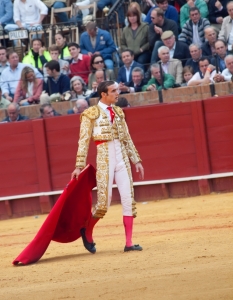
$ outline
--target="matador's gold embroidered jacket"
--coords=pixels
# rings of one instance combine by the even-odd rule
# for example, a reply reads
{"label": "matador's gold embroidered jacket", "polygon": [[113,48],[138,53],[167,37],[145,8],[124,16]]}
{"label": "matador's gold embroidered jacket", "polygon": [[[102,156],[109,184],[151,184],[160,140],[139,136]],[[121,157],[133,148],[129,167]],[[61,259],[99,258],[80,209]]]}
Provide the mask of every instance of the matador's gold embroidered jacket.
{"label": "matador's gold embroidered jacket", "polygon": [[141,161],[140,157],[134,145],[129,133],[127,125],[125,119],[124,113],[121,108],[117,106],[112,106],[115,113],[115,117],[112,125],[108,118],[108,117],[101,107],[96,105],[89,108],[82,113],[80,118],[81,120],[79,144],[76,160],[76,168],[82,169],[86,166],[86,162],[89,146],[90,141],[91,137],[94,141],[111,141],[117,138],[125,148],[128,156],[134,164]]}

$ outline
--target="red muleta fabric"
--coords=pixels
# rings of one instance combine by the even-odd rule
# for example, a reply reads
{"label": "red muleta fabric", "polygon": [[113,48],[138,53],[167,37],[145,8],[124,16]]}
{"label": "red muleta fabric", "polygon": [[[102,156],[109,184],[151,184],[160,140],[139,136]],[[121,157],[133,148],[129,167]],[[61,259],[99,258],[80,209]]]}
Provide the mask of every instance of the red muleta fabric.
{"label": "red muleta fabric", "polygon": [[80,236],[80,229],[85,226],[91,216],[92,202],[92,196],[91,191],[96,185],[96,170],[92,165],[88,165],[79,175],[78,180],[74,179],[70,181],[57,201],[35,237],[29,244],[12,263],[17,266],[20,262],[24,265],[37,262],[43,255],[52,240],[61,243],[68,243],[77,240]]}

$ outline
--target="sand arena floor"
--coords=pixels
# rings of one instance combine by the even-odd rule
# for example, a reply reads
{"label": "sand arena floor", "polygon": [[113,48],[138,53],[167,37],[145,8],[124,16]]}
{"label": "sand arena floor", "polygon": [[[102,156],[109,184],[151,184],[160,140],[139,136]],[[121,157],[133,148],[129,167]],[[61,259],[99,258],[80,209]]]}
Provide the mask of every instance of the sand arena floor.
{"label": "sand arena floor", "polygon": [[182,199],[171,199],[143,204],[138,202],[138,216],[135,220],[134,233],[134,242],[142,244],[144,251],[135,253],[123,253],[124,233],[120,205],[113,205],[104,219],[97,224],[94,237],[97,244],[97,252],[94,256],[85,250],[80,239],[70,244],[60,244],[52,242],[41,260],[33,265],[16,267],[11,264],[12,260],[18,255],[31,240],[45,219],[46,215],[4,221],[0,221],[0,300],[38,300],[77,299],[136,300],[141,299],[170,300],[233,300],[233,193],[228,193]]}

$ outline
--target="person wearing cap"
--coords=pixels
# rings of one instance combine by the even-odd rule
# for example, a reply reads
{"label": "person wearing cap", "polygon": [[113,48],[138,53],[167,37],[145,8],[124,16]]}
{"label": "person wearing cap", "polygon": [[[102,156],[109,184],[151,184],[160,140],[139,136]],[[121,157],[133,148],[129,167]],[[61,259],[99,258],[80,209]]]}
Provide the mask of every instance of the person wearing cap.
{"label": "person wearing cap", "polygon": [[192,7],[189,12],[190,20],[189,20],[183,25],[181,35],[180,33],[179,40],[188,44],[189,45],[193,43],[197,44],[201,46],[205,41],[205,34],[204,32],[205,28],[209,27],[210,23],[208,19],[204,18],[202,18],[199,9],[196,7]]}
{"label": "person wearing cap", "polygon": [[123,221],[125,232],[125,243],[124,252],[133,251],[142,251],[142,246],[132,243],[133,221],[137,214],[133,188],[133,181],[129,158],[135,166],[136,170],[139,174],[140,179],[144,179],[144,172],[140,157],[136,149],[130,136],[126,122],[124,113],[121,108],[114,105],[118,100],[119,95],[118,84],[113,81],[104,81],[99,84],[98,88],[98,92],[100,99],[97,105],[92,106],[84,111],[81,116],[79,143],[76,159],[75,169],[70,177],[77,179],[82,170],[86,167],[86,163],[90,140],[93,139],[97,148],[97,171],[96,175],[97,187],[97,202],[93,210],[91,215],[84,226],[80,231],[84,246],[89,252],[94,254],[96,250],[95,244],[93,240],[93,230],[96,223],[105,216],[111,203],[113,181],[115,180],[120,193],[123,215]]}
{"label": "person wearing cap", "polygon": [[76,43],[72,42],[68,44],[68,48],[72,59],[68,61],[70,62],[69,63],[70,72],[69,75],[71,79],[73,76],[80,76],[84,80],[87,85],[88,83],[88,78],[90,71],[90,64],[91,58],[89,55],[83,54],[80,53],[80,46]]}
{"label": "person wearing cap", "polygon": [[181,61],[180,61],[176,59],[170,58],[169,52],[169,48],[165,46],[161,46],[158,50],[158,54],[160,59],[161,65],[165,74],[169,74],[173,76],[175,79],[175,83],[179,85],[183,82],[182,72],[183,70],[182,66]]}
{"label": "person wearing cap", "polygon": [[[178,36],[178,27],[177,23],[164,17],[164,12],[161,8],[156,8],[152,10],[151,15],[151,19],[152,23],[149,26],[149,42],[151,50],[153,50],[155,46],[157,49],[162,45],[161,42],[161,36],[164,32],[169,30],[172,31],[176,38],[177,40]],[[159,43],[158,47],[157,48],[157,43]]]}
{"label": "person wearing cap", "polygon": [[161,36],[161,40],[162,40],[161,44],[158,43],[156,48],[155,46],[151,57],[151,63],[157,62],[159,60],[158,53],[159,44],[161,48],[162,45],[164,45],[169,48],[170,59],[171,58],[178,59],[182,61],[182,65],[184,66],[186,62],[186,60],[190,58],[190,55],[188,45],[182,42],[176,40],[174,33],[172,31],[168,30],[169,31],[164,31]]}
{"label": "person wearing cap", "polygon": [[171,75],[167,73],[167,74],[163,72],[161,74],[159,64],[155,63],[151,65],[150,70],[152,76],[153,76],[148,82],[146,86],[145,84],[142,88],[142,91],[151,91],[162,90],[164,86],[165,89],[171,88],[174,86],[175,82],[175,78]]}

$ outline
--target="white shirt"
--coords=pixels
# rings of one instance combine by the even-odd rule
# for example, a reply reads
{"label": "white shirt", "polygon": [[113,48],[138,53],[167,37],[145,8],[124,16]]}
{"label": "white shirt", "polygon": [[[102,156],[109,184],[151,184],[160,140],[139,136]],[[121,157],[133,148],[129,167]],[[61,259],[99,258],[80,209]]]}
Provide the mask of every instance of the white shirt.
{"label": "white shirt", "polygon": [[111,117],[110,112],[107,108],[108,106],[109,108],[109,106],[105,104],[100,101],[99,100],[98,104],[104,111],[107,115],[110,122],[111,122]]}
{"label": "white shirt", "polygon": [[227,67],[226,70],[225,68],[222,72],[223,77],[224,76],[225,81],[231,81],[231,79],[233,75],[233,73],[232,75],[228,69]]}
{"label": "white shirt", "polygon": [[[189,83],[196,80],[200,80],[202,79],[199,72],[196,72],[190,80],[189,80],[187,85],[191,84]],[[214,82],[214,80],[213,79],[216,74],[216,70],[215,69],[212,73],[211,71],[210,80],[213,84]]]}
{"label": "white shirt", "polygon": [[162,63],[162,67],[164,72],[167,74],[168,73],[169,63],[169,62],[165,63]]}
{"label": "white shirt", "polygon": [[30,97],[33,96],[33,92],[34,82],[28,82],[28,93],[26,93],[26,97]]}
{"label": "white shirt", "polygon": [[128,69],[125,65],[124,65],[126,72],[126,82],[129,82],[130,73],[132,66],[134,62],[134,60],[129,67]]}
{"label": "white shirt", "polygon": [[42,1],[38,0],[26,0],[25,3],[20,0],[15,0],[14,3],[14,20],[15,22],[19,21],[22,23],[30,24],[33,23],[38,23],[40,19],[40,15],[47,15],[48,13],[48,9],[44,3]]}
{"label": "white shirt", "polygon": [[173,58],[175,50],[176,44],[176,42],[175,42],[172,49],[169,49],[170,58]]}
{"label": "white shirt", "polygon": [[192,43],[196,44],[200,46],[202,45],[202,40],[201,42],[198,30],[198,23],[196,24],[193,23],[193,38]]}

